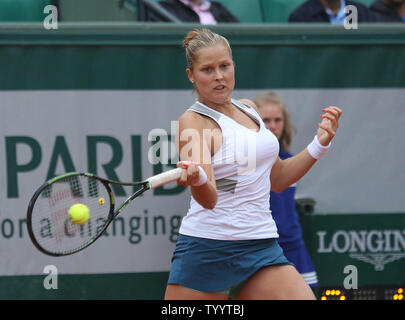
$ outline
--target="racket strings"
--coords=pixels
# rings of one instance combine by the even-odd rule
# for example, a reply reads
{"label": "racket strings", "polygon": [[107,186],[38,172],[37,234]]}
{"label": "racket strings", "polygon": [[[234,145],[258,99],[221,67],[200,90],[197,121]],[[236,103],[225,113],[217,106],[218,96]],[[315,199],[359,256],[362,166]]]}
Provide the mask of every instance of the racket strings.
{"label": "racket strings", "polygon": [[[102,231],[107,223],[110,211],[110,196],[108,191],[104,185],[99,181],[90,177],[80,175],[76,176],[70,176],[54,182],[43,189],[36,201],[32,213],[32,231],[36,240],[41,247],[47,251],[54,254],[66,254],[77,251],[91,243]],[[80,203],[89,207],[90,217],[84,224],[77,224],[73,223],[69,215],[69,210],[71,206]]]}

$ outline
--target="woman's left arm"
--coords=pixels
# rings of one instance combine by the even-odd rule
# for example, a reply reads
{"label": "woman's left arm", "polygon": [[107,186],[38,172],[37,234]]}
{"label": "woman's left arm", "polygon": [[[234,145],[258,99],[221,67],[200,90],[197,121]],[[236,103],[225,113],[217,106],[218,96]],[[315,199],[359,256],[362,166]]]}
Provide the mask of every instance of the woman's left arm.
{"label": "woman's left arm", "polygon": [[271,181],[271,190],[278,193],[283,191],[292,184],[296,182],[305,175],[322,155],[326,152],[330,145],[331,141],[334,137],[339,126],[339,119],[343,111],[337,107],[331,106],[321,110],[324,112],[321,116],[322,120],[318,125],[318,131],[312,142],[302,151],[293,157],[283,160],[278,158],[272,168],[270,177]]}

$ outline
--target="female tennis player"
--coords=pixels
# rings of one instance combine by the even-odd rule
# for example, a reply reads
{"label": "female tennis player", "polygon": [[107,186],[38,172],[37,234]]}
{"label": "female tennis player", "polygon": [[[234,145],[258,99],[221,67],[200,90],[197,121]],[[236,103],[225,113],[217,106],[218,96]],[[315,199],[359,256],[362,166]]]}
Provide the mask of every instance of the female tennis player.
{"label": "female tennis player", "polygon": [[225,38],[207,29],[197,29],[189,32],[183,42],[188,65],[186,72],[197,93],[197,100],[179,119],[177,137],[180,159],[177,166],[186,169],[178,183],[191,188],[191,199],[189,211],[183,219],[172,260],[172,264],[164,299],[315,299],[312,291],[293,265],[286,259],[277,241],[278,235],[276,226],[269,209],[269,190],[280,192],[301,178],[328,149],[337,129],[341,110],[336,107],[325,107],[316,136],[306,149],[293,157],[282,161],[278,156],[279,144],[275,135],[267,130],[253,102],[246,100],[239,101],[231,98],[235,83],[234,66],[230,45]]}

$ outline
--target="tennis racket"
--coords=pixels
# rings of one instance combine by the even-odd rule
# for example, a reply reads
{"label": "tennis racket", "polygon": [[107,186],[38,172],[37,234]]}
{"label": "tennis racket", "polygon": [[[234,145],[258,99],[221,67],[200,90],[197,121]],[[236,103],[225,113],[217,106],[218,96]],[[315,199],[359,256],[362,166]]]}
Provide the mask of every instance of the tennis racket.
{"label": "tennis racket", "polygon": [[[84,249],[93,243],[102,235],[114,218],[124,210],[134,199],[150,189],[154,189],[165,184],[175,181],[180,178],[183,169],[176,168],[151,177],[141,182],[125,183],[107,180],[88,173],[71,172],[53,178],[45,182],[34,194],[30,201],[27,212],[27,224],[29,236],[37,249],[50,256],[63,256],[76,253]],[[119,207],[115,208],[115,200],[111,185],[132,186],[139,187],[136,192],[126,199]],[[74,223],[71,219],[68,212],[70,207],[78,203],[86,205],[89,209],[90,215],[89,219],[83,224]]]}

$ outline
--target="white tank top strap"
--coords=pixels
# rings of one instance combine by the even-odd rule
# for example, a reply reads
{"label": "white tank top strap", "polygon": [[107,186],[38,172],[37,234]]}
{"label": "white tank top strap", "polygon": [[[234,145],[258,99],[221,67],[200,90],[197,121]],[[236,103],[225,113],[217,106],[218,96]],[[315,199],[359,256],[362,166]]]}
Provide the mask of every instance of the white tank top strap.
{"label": "white tank top strap", "polygon": [[197,101],[187,110],[189,110],[202,114],[211,118],[217,122],[218,122],[222,115],[222,114],[212,109]]}
{"label": "white tank top strap", "polygon": [[235,99],[231,99],[232,103],[249,116],[261,129],[265,127],[265,125],[261,118],[261,117],[254,108]]}

